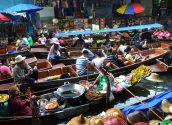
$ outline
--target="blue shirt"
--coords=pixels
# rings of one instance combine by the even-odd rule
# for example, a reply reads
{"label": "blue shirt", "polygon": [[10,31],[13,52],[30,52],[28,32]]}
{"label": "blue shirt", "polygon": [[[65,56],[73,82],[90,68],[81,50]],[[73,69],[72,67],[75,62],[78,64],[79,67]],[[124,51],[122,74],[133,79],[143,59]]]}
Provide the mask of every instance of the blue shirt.
{"label": "blue shirt", "polygon": [[76,70],[79,75],[83,75],[86,71],[87,73],[87,68],[86,67],[88,63],[89,65],[90,61],[88,60],[89,59],[83,56],[80,56],[76,61]]}

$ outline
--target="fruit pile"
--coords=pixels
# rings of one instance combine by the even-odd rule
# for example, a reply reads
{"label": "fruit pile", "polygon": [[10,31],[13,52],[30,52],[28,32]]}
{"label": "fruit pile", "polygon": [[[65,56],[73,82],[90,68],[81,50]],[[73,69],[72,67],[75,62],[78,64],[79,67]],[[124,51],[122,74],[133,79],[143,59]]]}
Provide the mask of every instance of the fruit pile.
{"label": "fruit pile", "polygon": [[133,85],[134,84],[138,82],[145,76],[152,72],[151,68],[147,67],[149,66],[142,65],[137,68],[131,71],[132,77],[129,82],[129,84]]}

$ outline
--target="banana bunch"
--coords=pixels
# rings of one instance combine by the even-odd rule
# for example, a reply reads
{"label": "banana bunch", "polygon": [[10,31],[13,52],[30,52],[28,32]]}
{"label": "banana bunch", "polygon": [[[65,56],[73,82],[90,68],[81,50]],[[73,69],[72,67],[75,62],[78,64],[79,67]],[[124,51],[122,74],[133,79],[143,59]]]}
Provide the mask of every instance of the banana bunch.
{"label": "banana bunch", "polygon": [[132,76],[129,82],[130,85],[132,85],[138,82],[145,76],[152,72],[151,68],[147,67],[149,66],[142,65],[137,68],[131,71]]}

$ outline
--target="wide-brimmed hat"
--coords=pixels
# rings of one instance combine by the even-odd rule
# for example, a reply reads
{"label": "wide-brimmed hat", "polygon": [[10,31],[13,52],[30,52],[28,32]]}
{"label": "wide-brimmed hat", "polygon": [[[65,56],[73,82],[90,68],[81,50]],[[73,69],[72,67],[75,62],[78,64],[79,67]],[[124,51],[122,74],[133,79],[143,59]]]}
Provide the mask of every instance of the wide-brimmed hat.
{"label": "wide-brimmed hat", "polygon": [[150,122],[149,120],[149,125],[155,125],[161,122],[160,120],[151,120]]}
{"label": "wide-brimmed hat", "polygon": [[145,113],[142,111],[135,111],[127,115],[127,119],[128,123],[132,124],[132,125],[138,122],[147,122],[148,120]]}
{"label": "wide-brimmed hat", "polygon": [[[165,115],[163,111],[158,107],[154,107],[150,109],[147,111],[147,117],[149,121],[152,120],[162,120],[159,118],[162,118],[163,119]],[[157,117],[158,114],[159,117]],[[156,116],[155,114],[156,112]],[[152,113],[152,111],[153,111],[153,112]]]}
{"label": "wide-brimmed hat", "polygon": [[118,109],[114,108],[111,108],[106,111],[106,116],[114,116],[119,117],[126,121],[126,118],[122,111]]}
{"label": "wide-brimmed hat", "polygon": [[160,79],[159,75],[155,73],[151,73],[151,75],[145,78],[148,80],[154,82],[162,82],[164,81]]}
{"label": "wide-brimmed hat", "polygon": [[93,116],[89,119],[90,121],[90,125],[104,125],[103,121],[103,117],[99,116]]}
{"label": "wide-brimmed hat", "polygon": [[25,57],[20,56],[22,55],[18,55],[15,59],[14,63],[16,64],[21,62],[27,58]]}
{"label": "wide-brimmed hat", "polygon": [[68,125],[90,125],[90,123],[88,119],[86,118],[81,114],[80,116],[72,118],[67,124]]}
{"label": "wide-brimmed hat", "polygon": [[161,106],[160,106],[162,111],[166,113],[170,113],[170,109],[172,109],[169,107],[172,107],[172,102],[171,104],[168,100],[164,99],[161,104]]}
{"label": "wide-brimmed hat", "polygon": [[138,122],[133,125],[150,125],[148,123],[144,122]]}
{"label": "wide-brimmed hat", "polygon": [[127,122],[122,119],[122,118],[114,116],[106,116],[108,117],[104,117],[103,121],[104,125],[109,125],[110,122],[111,124],[112,125],[128,125]]}

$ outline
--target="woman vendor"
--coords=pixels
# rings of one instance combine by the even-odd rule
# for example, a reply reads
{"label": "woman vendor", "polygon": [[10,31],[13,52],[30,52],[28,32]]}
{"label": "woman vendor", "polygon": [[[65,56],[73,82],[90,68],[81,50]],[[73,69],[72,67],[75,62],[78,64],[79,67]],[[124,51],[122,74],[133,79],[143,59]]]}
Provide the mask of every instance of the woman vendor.
{"label": "woman vendor", "polygon": [[101,72],[97,78],[93,83],[92,88],[95,88],[95,90],[99,91],[104,94],[108,94],[107,95],[111,102],[114,98],[114,97],[112,93],[113,92],[117,92],[122,90],[122,87],[119,85],[115,83],[113,76],[107,73],[107,71],[106,67],[101,67],[100,70]]}
{"label": "woman vendor", "polygon": [[23,99],[19,97],[20,95],[20,91],[18,87],[14,86],[12,86],[9,90],[10,99],[9,101],[10,105],[10,109],[11,109],[13,115],[18,116],[31,116],[32,114],[32,110],[30,106],[31,101],[28,99]]}

